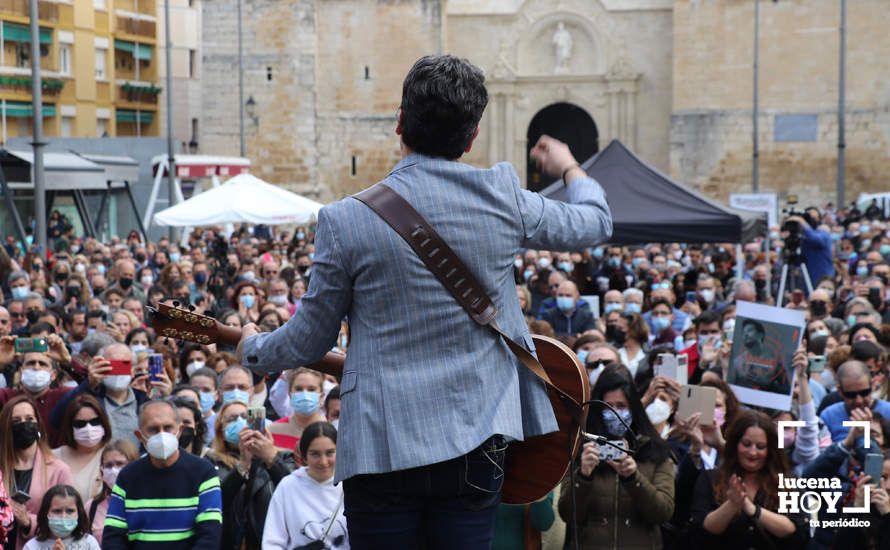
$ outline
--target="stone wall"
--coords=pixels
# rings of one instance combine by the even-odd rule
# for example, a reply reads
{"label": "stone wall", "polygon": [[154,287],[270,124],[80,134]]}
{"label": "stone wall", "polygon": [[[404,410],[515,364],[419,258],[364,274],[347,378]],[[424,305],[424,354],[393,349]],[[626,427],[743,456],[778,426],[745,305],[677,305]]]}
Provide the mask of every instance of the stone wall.
{"label": "stone wall", "polygon": [[[760,113],[758,121],[760,191],[797,194],[803,204],[823,203],[836,198],[839,3],[832,0],[783,0],[777,3],[760,1]],[[750,192],[752,173],[753,34],[754,26],[754,3],[725,0],[677,0],[674,7],[673,106],[670,140],[671,172],[678,180],[724,201],[731,192]],[[890,165],[890,58],[890,33],[886,33],[887,3],[882,0],[859,0],[848,3],[847,22],[846,148],[846,200],[851,200],[860,192],[884,190]],[[777,141],[774,134],[776,117],[791,114],[812,115],[816,121],[813,141]]]}

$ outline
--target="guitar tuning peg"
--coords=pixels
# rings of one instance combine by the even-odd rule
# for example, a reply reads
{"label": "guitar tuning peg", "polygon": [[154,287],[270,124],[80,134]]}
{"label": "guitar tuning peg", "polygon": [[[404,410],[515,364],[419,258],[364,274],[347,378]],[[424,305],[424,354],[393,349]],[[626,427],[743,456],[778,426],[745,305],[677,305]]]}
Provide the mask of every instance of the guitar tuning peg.
{"label": "guitar tuning peg", "polygon": [[180,307],[181,304],[180,303],[178,300],[174,300],[172,303],[174,307]]}
{"label": "guitar tuning peg", "polygon": [[189,304],[187,307],[188,307],[188,310],[192,312],[196,309],[194,305]]}

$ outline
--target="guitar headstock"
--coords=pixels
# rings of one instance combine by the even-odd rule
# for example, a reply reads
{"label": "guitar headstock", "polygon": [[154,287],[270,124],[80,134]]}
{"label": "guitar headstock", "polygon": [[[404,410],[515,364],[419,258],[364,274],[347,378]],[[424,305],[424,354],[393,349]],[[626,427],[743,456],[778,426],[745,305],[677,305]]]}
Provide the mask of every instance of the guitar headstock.
{"label": "guitar headstock", "polygon": [[211,317],[196,313],[175,301],[170,304],[159,303],[157,308],[146,306],[146,317],[150,324],[160,336],[208,345],[225,339],[221,333],[216,320]]}

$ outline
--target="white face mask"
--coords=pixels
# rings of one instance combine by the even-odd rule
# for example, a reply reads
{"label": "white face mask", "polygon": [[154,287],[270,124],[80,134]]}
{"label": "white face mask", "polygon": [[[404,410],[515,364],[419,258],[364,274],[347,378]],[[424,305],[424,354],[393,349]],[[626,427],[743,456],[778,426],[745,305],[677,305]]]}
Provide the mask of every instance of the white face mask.
{"label": "white face mask", "polygon": [[51,373],[48,371],[27,368],[22,371],[21,381],[23,386],[29,391],[34,392],[39,392],[48,387],[51,381]]}
{"label": "white face mask", "polygon": [[667,420],[669,417],[671,412],[671,408],[669,404],[660,398],[655,398],[646,408],[646,413],[653,425],[656,425]]}
{"label": "white face mask", "polygon": [[153,276],[149,275],[145,275],[141,278],[141,282],[143,286],[143,287],[148,288],[153,284]]}
{"label": "white face mask", "polygon": [[116,467],[106,469],[104,467],[102,470],[102,476],[103,480],[109,487],[113,487],[115,485],[118,475],[123,468],[117,467]]}
{"label": "white face mask", "polygon": [[78,443],[86,447],[93,447],[99,444],[105,435],[105,429],[101,426],[88,425],[81,428],[74,428],[73,432],[74,440]]}
{"label": "white face mask", "polygon": [[323,383],[323,392],[326,397],[332,389],[338,385],[336,383],[329,380],[324,380]]}
{"label": "white face mask", "polygon": [[338,430],[339,428],[339,418],[337,419],[335,419],[330,422],[334,427],[334,428]]}
{"label": "white face mask", "polygon": [[268,300],[272,303],[281,306],[285,305],[287,302],[287,295],[274,295],[270,296]]}
{"label": "white face mask", "polygon": [[711,289],[704,289],[699,292],[704,301],[709,304],[713,302],[715,298],[715,291]]}
{"label": "white face mask", "polygon": [[188,377],[191,378],[195,371],[206,366],[204,361],[193,361],[187,365],[186,370]]}
{"label": "white face mask", "polygon": [[148,438],[145,444],[146,451],[153,457],[159,460],[166,460],[176,452],[179,446],[178,437],[172,433],[166,432],[161,432]]}
{"label": "white face mask", "polygon": [[103,379],[103,383],[107,389],[114,391],[119,391],[127,388],[132,380],[132,375],[110,375]]}

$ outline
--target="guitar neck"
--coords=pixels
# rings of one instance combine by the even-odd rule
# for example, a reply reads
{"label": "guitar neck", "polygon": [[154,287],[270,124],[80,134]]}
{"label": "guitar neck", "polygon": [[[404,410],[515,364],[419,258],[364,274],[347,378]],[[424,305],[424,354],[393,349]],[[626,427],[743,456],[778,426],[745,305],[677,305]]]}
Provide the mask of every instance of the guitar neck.
{"label": "guitar neck", "polygon": [[[307,367],[333,376],[339,380],[342,376],[343,367],[345,360],[345,355],[332,352],[328,352],[324,357],[315,363],[305,366]],[[217,323],[216,331],[218,336],[216,339],[218,342],[235,346],[239,343],[241,336],[241,329]]]}

